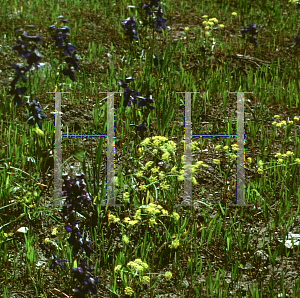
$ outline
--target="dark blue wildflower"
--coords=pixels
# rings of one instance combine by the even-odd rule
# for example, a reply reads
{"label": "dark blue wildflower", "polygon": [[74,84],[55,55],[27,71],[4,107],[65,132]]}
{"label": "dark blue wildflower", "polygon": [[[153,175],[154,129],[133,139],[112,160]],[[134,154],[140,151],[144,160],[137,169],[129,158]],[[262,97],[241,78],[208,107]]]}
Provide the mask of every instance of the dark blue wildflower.
{"label": "dark blue wildflower", "polygon": [[161,9],[161,6],[159,6],[159,8],[155,11],[153,11],[153,13],[157,14],[157,20],[152,22],[156,25],[156,30],[159,30],[160,28],[160,27],[164,30],[166,30],[166,28],[164,24],[165,24],[167,20],[163,18],[162,17],[163,13]]}
{"label": "dark blue wildflower", "polygon": [[72,272],[74,275],[83,286],[82,288],[76,287],[74,291],[75,292],[77,296],[74,297],[85,297],[85,294],[90,293],[94,295],[98,294],[97,293],[96,284],[98,284],[99,280],[98,276],[94,278],[93,278],[91,273],[92,269],[91,267],[87,265],[85,261],[81,258],[79,267],[75,268],[72,268]]}
{"label": "dark blue wildflower", "polygon": [[57,258],[53,251],[52,252],[52,263],[49,268],[49,269],[53,269],[57,267],[58,264],[64,271],[64,266],[61,264],[59,264],[63,262],[67,262],[69,261],[65,259],[57,260]]}
{"label": "dark blue wildflower", "polygon": [[91,246],[90,247],[91,241],[87,238],[87,234],[85,233],[84,232],[83,242],[82,246],[85,251],[87,256],[90,257],[91,253],[96,253]]}
{"label": "dark blue wildflower", "polygon": [[[61,28],[56,29],[55,27],[57,23],[54,24],[48,28],[51,32],[55,30],[55,35],[51,36],[52,39],[55,40],[55,45],[62,49],[64,53],[65,56],[70,56],[65,58],[65,61],[68,65],[68,69],[64,69],[63,72],[64,75],[69,76],[72,81],[77,81],[75,77],[74,70],[75,70],[79,71],[80,67],[78,63],[78,58],[76,54],[76,50],[72,55],[72,53],[76,48],[76,47],[70,44],[68,39],[68,35],[70,31],[69,27],[65,26]],[[60,16],[56,19],[64,23],[68,22],[67,20],[63,19],[63,16]]]}
{"label": "dark blue wildflower", "polygon": [[34,98],[31,104],[29,101],[27,103],[29,107],[29,114],[26,119],[29,124],[33,125],[38,124],[39,129],[43,130],[42,129],[41,121],[45,119],[45,115],[42,112],[40,103],[35,100],[38,98]]}
{"label": "dark blue wildflower", "polygon": [[158,66],[158,58],[161,65],[163,64],[163,58],[159,58],[156,56],[153,58],[154,62],[154,66]]}
{"label": "dark blue wildflower", "polygon": [[10,85],[12,89],[8,92],[12,95],[15,95],[14,100],[15,105],[23,105],[20,95],[26,92],[27,88],[26,87],[14,88],[20,78],[22,78],[23,82],[26,83],[28,79],[23,75],[29,71],[32,66],[35,66],[36,71],[40,65],[39,61],[43,58],[37,51],[37,46],[35,43],[30,51],[28,48],[30,44],[26,41],[33,41],[38,43],[42,43],[40,36],[28,36],[25,30],[21,36],[23,41],[17,39],[17,45],[11,48],[13,51],[17,51],[19,57],[23,57],[27,59],[27,63],[28,65],[21,67],[13,62],[12,66],[15,70],[16,76]]}
{"label": "dark blue wildflower", "polygon": [[146,10],[147,15],[151,16],[152,14],[152,9],[151,11],[152,6],[158,7],[158,0],[153,0],[148,4],[146,1],[142,8]]}
{"label": "dark blue wildflower", "polygon": [[240,31],[242,33],[243,37],[244,38],[245,38],[245,34],[247,34],[247,33],[251,35],[252,36],[248,36],[248,41],[251,43],[255,43],[253,44],[258,45],[257,41],[256,43],[256,38],[254,38],[254,35],[258,35],[258,32],[255,31],[258,29],[258,25],[250,24],[248,28],[245,28]]}
{"label": "dark blue wildflower", "polygon": [[129,124],[131,125],[129,126],[135,126],[135,130],[140,131],[138,132],[142,132],[147,131],[147,128],[144,123],[140,125]]}
{"label": "dark blue wildflower", "polygon": [[300,45],[300,38],[298,37],[296,37],[291,40],[297,44],[295,45],[299,47]]}
{"label": "dark blue wildflower", "polygon": [[135,30],[137,26],[136,27],[136,23],[135,25],[136,21],[134,17],[132,15],[131,17],[126,19],[125,21],[121,20],[122,25],[123,29],[125,32],[125,34],[129,36],[131,43],[135,38],[137,41],[138,37],[134,35],[138,32]]}

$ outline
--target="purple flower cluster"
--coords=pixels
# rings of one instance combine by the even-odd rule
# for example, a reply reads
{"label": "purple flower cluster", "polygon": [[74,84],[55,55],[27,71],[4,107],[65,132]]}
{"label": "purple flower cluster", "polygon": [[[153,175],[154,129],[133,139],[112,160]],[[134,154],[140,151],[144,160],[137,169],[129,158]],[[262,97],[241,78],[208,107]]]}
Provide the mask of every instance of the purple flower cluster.
{"label": "purple flower cluster", "polygon": [[42,131],[42,126],[41,121],[45,119],[45,115],[42,112],[40,103],[35,100],[38,98],[34,98],[32,102],[27,102],[27,103],[29,107],[29,114],[26,119],[29,124],[33,125],[37,124],[40,130],[41,129]]}
{"label": "purple flower cluster", "polygon": [[[156,108],[150,104],[155,102],[152,98],[152,91],[150,90],[147,91],[147,95],[144,97],[139,96],[139,91],[134,91],[129,88],[127,84],[134,80],[132,76],[125,79],[125,83],[123,80],[119,79],[119,86],[124,89],[124,107],[132,107],[131,103],[136,104],[140,107],[146,107],[147,109],[143,111],[144,119],[146,119],[149,112]],[[154,34],[154,28],[158,31],[161,27],[164,30],[166,30],[165,24],[167,20],[162,17],[163,13],[161,7],[158,3],[158,0],[151,0],[150,3],[145,2],[139,5],[139,11],[146,11],[147,16],[151,17],[153,13],[157,15],[157,19],[155,21],[148,18],[142,14],[141,15],[143,27],[148,25],[152,25]],[[135,30],[137,27],[135,18],[132,16],[124,21],[121,19],[123,29],[126,35],[130,36],[130,43],[135,39],[139,39],[136,35],[137,31]],[[134,124],[130,124],[130,126],[134,126],[137,131],[141,132],[141,137],[143,140],[144,133],[147,129],[145,123],[138,125]],[[163,59],[156,56],[153,58],[154,66],[163,65]],[[157,10],[153,10],[153,6],[158,7]],[[139,100],[137,103],[137,98]]]}
{"label": "purple flower cluster", "polygon": [[[71,53],[76,47],[70,44],[68,38],[67,38],[70,31],[70,29],[66,26],[56,29],[55,27],[57,23],[56,23],[49,27],[50,32],[51,31],[55,30],[55,35],[51,36],[52,39],[55,40],[55,45],[62,49],[64,51],[64,55],[70,57],[66,57],[65,60],[68,64],[68,69],[64,69],[63,72],[64,75],[68,75],[72,81],[76,81],[76,79],[74,73],[74,68],[78,71],[80,67],[78,63],[78,58],[75,50],[73,54]],[[61,22],[65,23],[69,22],[67,20],[63,19],[63,15],[56,18],[56,19]],[[63,41],[65,42],[63,45]]]}
{"label": "purple flower cluster", "polygon": [[[22,30],[16,30],[15,32],[17,36],[21,36],[21,40],[19,39],[16,40],[17,45],[12,47],[12,50],[17,52],[19,57],[23,57],[27,59],[27,65],[23,66],[20,66],[15,63],[11,64],[15,72],[15,77],[10,85],[11,88],[9,92],[14,98],[14,102],[15,106],[19,105],[22,106],[24,105],[20,96],[28,90],[26,86],[16,88],[16,85],[21,77],[23,83],[27,83],[26,73],[29,72],[29,86],[30,90],[29,93],[31,99],[31,89],[30,74],[29,70],[34,66],[36,70],[39,70],[41,66],[40,61],[43,57],[38,52],[36,43],[42,44],[42,39],[40,35],[33,36],[29,36],[25,30],[22,34]],[[65,56],[70,56],[65,59],[70,68],[62,70],[64,75],[68,75],[72,81],[76,81],[74,74],[74,69],[79,70],[80,68],[78,64],[78,58],[75,51],[71,53],[76,47],[68,43],[67,36],[70,30],[67,26],[56,30],[56,35],[50,37],[56,41],[56,46],[61,47],[64,51]],[[28,100],[27,104],[29,108],[29,115],[25,118],[30,125],[38,125],[39,129],[43,130],[42,127],[41,121],[45,119],[45,116],[42,112],[42,108],[39,102],[38,103],[36,97],[32,101]],[[65,21],[61,15],[57,19],[64,23],[68,22],[66,19]],[[36,28],[33,24],[24,26],[29,29]],[[52,31],[55,29],[56,23],[48,28]],[[62,44],[65,39],[66,44]]]}
{"label": "purple flower cluster", "polygon": [[[27,63],[28,65],[21,67],[15,63],[12,64],[12,66],[15,70],[15,74],[16,76],[10,85],[11,87],[9,94],[14,95],[14,101],[15,105],[19,105],[23,106],[23,102],[19,96],[27,91],[27,87],[23,86],[23,87],[16,88],[16,85],[20,78],[22,78],[22,80],[25,84],[27,82],[27,78],[25,77],[25,73],[29,71],[33,65],[38,71],[39,61],[43,58],[37,51],[37,46],[35,43],[33,46],[26,41],[31,41],[36,42],[40,44],[42,43],[41,37],[39,35],[35,36],[28,36],[25,30],[21,36],[21,40],[17,39],[17,45],[12,47],[12,50],[18,52],[18,57],[23,57],[27,59]],[[31,51],[28,47],[32,46]]]}
{"label": "purple flower cluster", "polygon": [[[80,233],[80,220],[76,220],[76,212],[80,212],[82,213],[86,210],[90,213],[91,200],[85,189],[87,184],[84,181],[85,175],[83,173],[75,175],[77,177],[70,178],[69,174],[63,174],[63,189],[62,196],[66,197],[62,211],[64,218],[68,223],[63,228],[71,235],[67,240],[72,248],[72,253],[76,258],[79,252],[83,258],[83,252],[84,250],[88,259],[92,253],[96,253],[91,246],[91,242],[88,238],[89,235]],[[81,286],[74,289],[75,294],[74,297],[85,297],[85,294],[90,293],[96,296],[97,292],[96,285],[99,281],[98,276],[94,278],[90,272],[92,271],[91,267],[87,265],[85,261],[81,258],[79,266],[75,268],[72,268],[72,272],[77,279],[81,284]],[[63,270],[65,268],[59,263],[68,261],[66,260],[57,260],[57,259],[53,252],[54,257],[50,269],[60,265]],[[71,172],[73,169],[71,166]]]}
{"label": "purple flower cluster", "polygon": [[251,35],[250,37],[249,35],[247,40],[251,43],[255,44],[257,46],[258,44],[255,37],[253,36],[258,35],[258,32],[255,31],[258,29],[258,25],[250,24],[248,28],[245,28],[240,31],[243,34],[243,38],[245,38],[245,34],[247,34],[247,33]]}
{"label": "purple flower cluster", "polygon": [[[156,108],[149,103],[154,103],[154,101],[152,98],[152,91],[148,90],[147,94],[145,97],[137,96],[139,95],[139,91],[134,91],[129,88],[127,84],[135,79],[131,75],[131,77],[125,79],[125,83],[123,80],[119,79],[120,82],[118,83],[123,89],[124,87],[124,102],[123,106],[126,107],[126,106],[131,107],[131,102],[134,104],[138,105],[140,107],[144,107],[144,106],[149,109],[143,111],[144,119],[146,119],[150,111],[148,111]],[[144,136],[144,132],[148,129],[144,123],[140,125],[130,124],[130,126],[135,126],[135,130],[141,132],[141,137],[143,140]],[[136,100],[139,99],[139,101]]]}
{"label": "purple flower cluster", "polygon": [[62,175],[63,181],[64,179],[63,185],[63,189],[62,196],[66,198],[64,202],[64,205],[62,209],[62,213],[66,219],[70,219],[72,223],[74,220],[75,212],[82,213],[86,208],[89,213],[91,212],[91,200],[86,190],[86,183],[84,182],[85,176],[83,173],[79,174],[72,178],[67,173]]}

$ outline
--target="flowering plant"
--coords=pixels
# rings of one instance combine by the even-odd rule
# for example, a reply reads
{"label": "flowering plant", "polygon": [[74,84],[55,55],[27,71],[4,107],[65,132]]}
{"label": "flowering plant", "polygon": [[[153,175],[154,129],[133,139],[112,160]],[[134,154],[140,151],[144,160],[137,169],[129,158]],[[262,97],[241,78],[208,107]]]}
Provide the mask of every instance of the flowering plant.
{"label": "flowering plant", "polygon": [[[174,189],[175,189],[175,185],[184,180],[184,167],[185,169],[184,160],[184,156],[181,157],[182,170],[177,170],[178,166],[174,165],[177,164],[175,150],[176,152],[176,143],[172,141],[166,142],[167,138],[160,136],[153,136],[155,137],[145,139],[140,145],[138,151],[141,159],[150,153],[154,159],[147,162],[143,165],[139,162],[142,166],[135,175],[139,180],[139,188],[141,192],[149,190],[149,186],[153,186],[157,200],[159,197],[156,190],[160,190],[162,194],[163,198],[171,197],[173,196],[166,195],[165,191],[169,191],[172,183]],[[194,165],[192,165],[192,174],[194,174],[201,166],[204,167],[208,166],[199,161]],[[191,150],[199,150],[196,143],[192,143]],[[196,178],[192,177],[193,184],[197,184]],[[166,178],[171,179],[171,183],[168,185]],[[171,157],[175,164],[171,165]],[[177,177],[177,183],[174,177]],[[149,184],[146,182],[149,181]]]}
{"label": "flowering plant", "polygon": [[[92,269],[83,258],[83,250],[89,259],[92,253],[96,253],[90,245],[91,243],[86,232],[83,236],[80,230],[80,220],[76,220],[76,216],[79,212],[81,213],[90,214],[91,208],[91,200],[86,191],[86,183],[84,182],[85,176],[83,173],[79,174],[72,178],[69,175],[73,172],[73,167],[71,167],[71,172],[67,174],[63,174],[63,190],[62,194],[65,199],[62,211],[62,216],[67,223],[64,227],[65,231],[71,234],[67,241],[73,247],[72,252],[74,260],[73,261],[74,266],[71,271],[75,275],[73,275],[81,284],[81,286],[74,289],[75,294],[74,297],[85,297],[85,294],[90,293],[96,296],[97,292],[96,285],[99,281],[98,276],[94,278],[91,272]],[[66,260],[57,261],[55,256],[55,260],[50,267],[50,269],[56,266],[60,262],[65,262]],[[80,263],[78,267],[76,258],[79,252],[82,258],[80,258]]]}

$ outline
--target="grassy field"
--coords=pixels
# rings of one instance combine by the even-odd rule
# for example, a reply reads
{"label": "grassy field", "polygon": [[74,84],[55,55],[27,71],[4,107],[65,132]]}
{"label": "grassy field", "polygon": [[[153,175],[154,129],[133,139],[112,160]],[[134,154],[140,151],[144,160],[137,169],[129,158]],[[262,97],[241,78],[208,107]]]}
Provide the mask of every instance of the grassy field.
{"label": "grassy field", "polygon": [[[0,176],[0,297],[294,297],[300,297],[300,145],[299,68],[300,46],[299,25],[300,3],[292,1],[205,1],[109,1],[105,0],[27,1],[0,0],[0,117],[1,121]],[[54,91],[70,92],[62,95],[62,133],[81,135],[77,137],[62,137],[63,180],[63,207],[54,207],[55,98]],[[106,198],[106,181],[107,125],[107,91],[120,92],[114,94],[115,148],[115,199],[118,206],[103,206]],[[245,124],[245,202],[252,206],[228,206],[236,201],[237,161],[237,92],[252,91],[244,94]],[[192,201],[193,205],[184,204],[185,140],[185,94],[192,91]]]}

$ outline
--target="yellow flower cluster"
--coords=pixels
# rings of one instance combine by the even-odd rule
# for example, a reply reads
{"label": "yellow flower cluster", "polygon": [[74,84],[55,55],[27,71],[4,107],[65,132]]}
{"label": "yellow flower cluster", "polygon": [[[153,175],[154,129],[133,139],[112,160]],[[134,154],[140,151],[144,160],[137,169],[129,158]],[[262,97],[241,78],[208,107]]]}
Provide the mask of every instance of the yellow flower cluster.
{"label": "yellow flower cluster", "polygon": [[122,239],[126,245],[128,245],[130,241],[129,242],[129,238],[125,235],[123,235]]}
{"label": "yellow flower cluster", "polygon": [[136,220],[132,220],[128,217],[127,216],[124,220],[125,223],[127,223],[132,226],[136,224],[137,223],[139,222]]}
{"label": "yellow flower cluster", "polygon": [[[207,22],[206,20],[201,23],[206,27],[204,27],[205,33],[205,37],[209,37],[210,36],[210,32],[209,31],[213,25],[217,25],[218,24],[218,20],[215,18],[210,18]],[[221,28],[224,28],[224,25],[223,24],[219,24],[220,29]],[[205,14],[204,16],[201,17],[207,19],[208,18],[207,14],[206,16]]]}
{"label": "yellow flower cluster", "polygon": [[117,223],[116,222],[120,221],[120,218],[118,218],[112,214],[109,214],[109,221],[108,225],[110,225],[111,222]]}
{"label": "yellow flower cluster", "polygon": [[132,296],[134,292],[132,288],[130,287],[126,287],[124,291],[125,295]]}
{"label": "yellow flower cluster", "polygon": [[131,261],[126,265],[132,268],[137,269],[139,271],[143,271],[143,270],[148,268],[149,266],[140,259],[137,259],[133,262]]}

